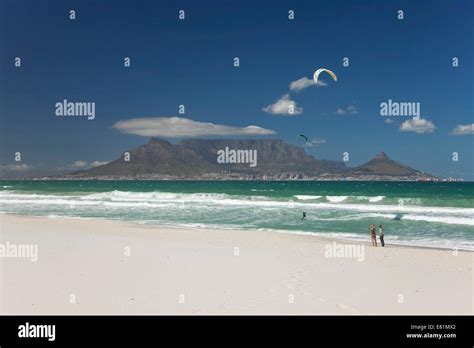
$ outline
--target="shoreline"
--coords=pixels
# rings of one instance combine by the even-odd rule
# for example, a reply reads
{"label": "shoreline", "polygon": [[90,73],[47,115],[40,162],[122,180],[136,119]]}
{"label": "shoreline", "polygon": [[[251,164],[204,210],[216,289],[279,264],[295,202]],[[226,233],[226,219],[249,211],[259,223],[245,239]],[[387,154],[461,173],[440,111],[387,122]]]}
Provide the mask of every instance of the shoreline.
{"label": "shoreline", "polygon": [[286,178],[282,179],[274,178],[270,179],[254,178],[229,177],[193,178],[180,177],[160,178],[156,178],[152,177],[148,178],[120,177],[69,177],[40,177],[10,178],[0,178],[0,181],[86,181],[97,181],[101,182],[114,181],[145,181],[168,182],[176,181],[197,182],[210,182],[214,181],[221,182],[233,182],[237,181],[242,182],[345,182],[401,182],[436,183],[457,183],[461,182],[466,183],[473,183],[474,181],[466,180],[459,178],[440,178],[429,180],[421,180],[418,178],[384,177],[380,179],[372,177],[362,178],[330,178],[320,177],[296,179],[290,179]]}
{"label": "shoreline", "polygon": [[[325,236],[321,234],[324,232],[311,232],[296,230],[259,229],[248,229],[228,228],[220,226],[214,227],[205,226],[205,227],[168,224],[144,224],[132,221],[117,219],[98,218],[94,217],[58,216],[51,217],[51,216],[30,215],[4,212],[0,212],[0,217],[3,215],[18,217],[27,217],[42,219],[73,219],[89,221],[105,221],[122,223],[131,226],[129,227],[138,226],[151,229],[158,228],[164,228],[172,230],[204,230],[237,232],[242,231],[257,233],[265,232],[291,235],[314,238],[323,241],[337,242],[347,244],[358,244],[371,247],[370,236],[371,235],[367,234],[367,241],[331,236]],[[455,249],[451,247],[417,245],[401,244],[385,241],[385,248],[404,248],[421,249],[445,251],[452,251]],[[474,253],[474,250],[466,249],[458,246],[457,251],[460,252]],[[377,235],[377,249],[380,242]],[[327,232],[330,233],[338,233],[336,232]]]}
{"label": "shoreline", "polygon": [[[402,247],[371,248],[365,244],[357,245],[360,255],[328,255],[327,251],[333,247],[334,239],[266,231],[239,231],[147,226],[116,221],[38,218],[0,214],[0,240],[4,243],[38,245],[38,257],[36,262],[26,259],[0,258],[0,311],[1,315],[92,314],[108,315],[119,314],[169,315],[182,314],[205,315],[215,314],[244,315],[372,315],[473,314],[473,253],[460,251],[456,256],[448,250]],[[337,240],[338,245],[352,245]],[[129,255],[125,255],[125,248],[129,248]]]}

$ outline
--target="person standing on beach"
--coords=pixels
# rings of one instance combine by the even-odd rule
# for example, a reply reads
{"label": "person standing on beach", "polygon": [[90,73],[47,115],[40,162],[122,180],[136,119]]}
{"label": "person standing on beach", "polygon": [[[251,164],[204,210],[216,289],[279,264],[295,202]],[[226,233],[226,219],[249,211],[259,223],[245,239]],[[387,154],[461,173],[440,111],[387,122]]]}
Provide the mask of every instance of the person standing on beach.
{"label": "person standing on beach", "polygon": [[384,244],[384,239],[383,228],[381,224],[379,226],[379,236],[382,247],[384,247],[385,243]]}
{"label": "person standing on beach", "polygon": [[377,247],[376,232],[376,226],[373,224],[370,225],[370,229],[372,245],[373,246]]}

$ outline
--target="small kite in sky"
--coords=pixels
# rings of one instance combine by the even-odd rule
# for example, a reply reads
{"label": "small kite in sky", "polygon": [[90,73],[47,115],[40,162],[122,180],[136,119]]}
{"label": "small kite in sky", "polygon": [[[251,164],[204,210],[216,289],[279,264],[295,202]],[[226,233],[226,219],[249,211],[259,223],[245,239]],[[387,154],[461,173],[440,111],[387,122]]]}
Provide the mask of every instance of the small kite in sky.
{"label": "small kite in sky", "polygon": [[337,81],[337,77],[333,71],[323,68],[321,68],[316,70],[313,76],[315,83],[319,83],[318,82],[319,75],[323,72],[325,72],[328,74],[332,77],[334,81]]}
{"label": "small kite in sky", "polygon": [[306,144],[309,143],[309,139],[304,135],[303,134],[299,134],[298,137],[301,137],[305,139],[305,142]]}

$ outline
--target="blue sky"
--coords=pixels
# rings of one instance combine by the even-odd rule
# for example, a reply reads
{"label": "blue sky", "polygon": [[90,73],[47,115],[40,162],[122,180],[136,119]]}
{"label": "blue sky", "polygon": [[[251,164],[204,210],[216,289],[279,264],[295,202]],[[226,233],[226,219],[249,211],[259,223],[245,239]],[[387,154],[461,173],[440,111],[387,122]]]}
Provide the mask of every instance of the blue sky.
{"label": "blue sky", "polygon": [[[366,162],[382,149],[393,159],[431,173],[474,180],[473,137],[473,1],[195,1],[19,1],[1,0],[0,73],[2,77],[0,87],[0,166],[14,171],[14,153],[19,151],[28,169],[66,170],[79,160],[77,166],[119,158],[121,152],[147,142],[149,137],[124,133],[113,127],[118,121],[152,117],[181,117],[197,122],[214,123],[217,134],[225,126],[240,128],[254,125],[277,133],[272,135],[252,135],[248,137],[281,138],[291,143],[303,145],[297,135],[304,132],[310,139],[325,139],[323,143],[305,150],[318,159],[342,160],[342,152],[350,152],[349,167]],[[395,121],[388,125],[380,114],[380,103],[388,101],[419,102],[424,123],[421,128],[410,129],[411,116],[390,117]],[[96,102],[96,115],[94,121],[83,117],[59,117],[55,115],[55,104],[64,100]],[[290,83],[304,77],[311,79],[314,71],[322,66],[336,72],[339,81],[333,82],[328,75],[320,75],[326,86],[311,86],[298,92],[288,90]],[[298,115],[272,114],[262,110],[286,94],[303,111]],[[174,124],[162,119],[155,127],[160,132]],[[456,126],[464,126],[462,135],[451,135]],[[131,57],[131,67],[123,67],[123,57]],[[185,9],[186,20],[178,20],[179,9]],[[189,123],[190,137],[200,124]],[[288,20],[288,10],[295,10],[295,20]],[[21,57],[21,68],[14,66],[14,57]],[[240,67],[233,67],[233,57],[240,57]],[[459,67],[452,67],[452,57],[459,57]],[[178,113],[180,103],[186,106],[185,116]],[[353,113],[337,114],[336,110],[349,108]],[[69,20],[70,9],[76,10],[76,20]],[[404,20],[397,19],[397,10],[404,10]],[[343,57],[350,58],[350,67],[343,67]],[[452,152],[459,153],[459,161],[452,162]],[[400,129],[403,122],[408,122],[405,132]]]}

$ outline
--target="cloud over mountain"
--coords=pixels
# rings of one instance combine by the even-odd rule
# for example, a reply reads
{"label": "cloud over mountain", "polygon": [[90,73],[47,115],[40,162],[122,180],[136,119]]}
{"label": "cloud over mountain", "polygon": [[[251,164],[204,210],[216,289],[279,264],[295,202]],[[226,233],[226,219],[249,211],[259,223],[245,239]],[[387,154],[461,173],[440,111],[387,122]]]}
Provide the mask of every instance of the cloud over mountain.
{"label": "cloud over mountain", "polygon": [[218,136],[232,136],[261,135],[276,134],[275,131],[252,125],[245,127],[237,127],[211,123],[195,121],[186,118],[174,117],[150,117],[146,118],[137,118],[119,121],[114,124],[113,128],[123,133],[138,135],[148,137],[182,138],[189,137]]}

